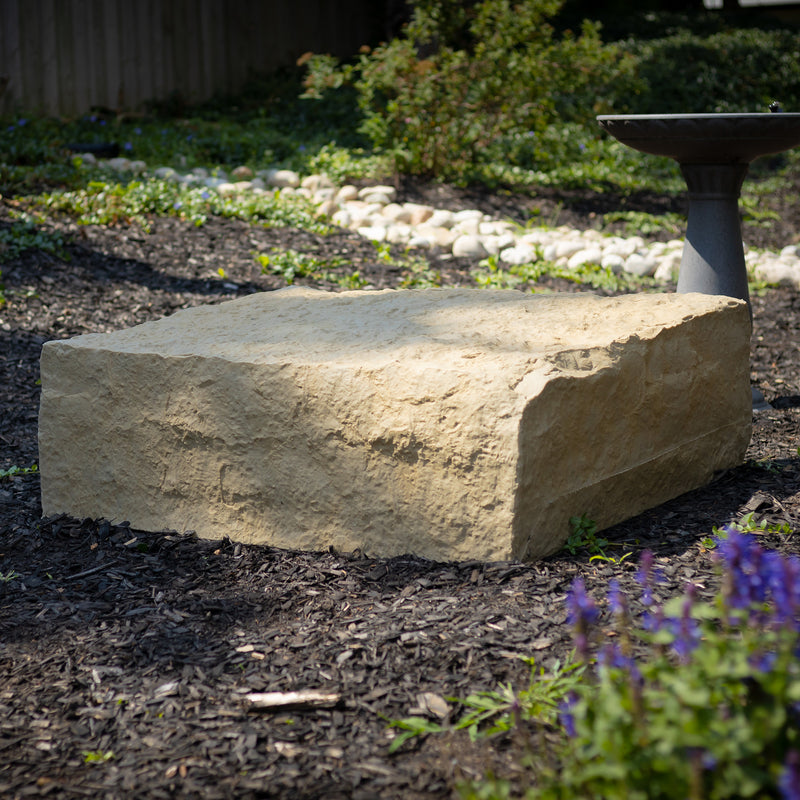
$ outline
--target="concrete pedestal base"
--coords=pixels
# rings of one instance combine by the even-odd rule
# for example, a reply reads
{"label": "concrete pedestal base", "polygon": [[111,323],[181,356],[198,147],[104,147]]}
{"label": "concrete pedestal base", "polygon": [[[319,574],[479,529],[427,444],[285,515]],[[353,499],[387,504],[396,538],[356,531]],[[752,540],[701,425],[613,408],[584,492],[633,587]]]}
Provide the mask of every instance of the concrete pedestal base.
{"label": "concrete pedestal base", "polygon": [[648,294],[606,299],[588,295],[533,296],[511,291],[445,290],[329,293],[290,288],[190,310],[127,330],[47,343],[43,348],[40,459],[44,513],[130,521],[134,529],[195,529],[200,536],[307,549],[362,549],[372,555],[414,553],[436,559],[535,559],[560,549],[570,532],[569,517],[585,513],[604,528],[707,482],[715,471],[741,462],[750,437],[749,318],[746,303],[720,296]]}

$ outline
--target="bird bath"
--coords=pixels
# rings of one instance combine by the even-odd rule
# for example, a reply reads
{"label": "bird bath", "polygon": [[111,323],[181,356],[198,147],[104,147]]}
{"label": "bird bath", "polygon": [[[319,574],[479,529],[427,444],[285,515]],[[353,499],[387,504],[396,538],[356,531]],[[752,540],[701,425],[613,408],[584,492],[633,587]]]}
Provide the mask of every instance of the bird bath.
{"label": "bird bath", "polygon": [[683,252],[677,290],[684,293],[693,292],[731,296],[750,302],[738,204],[741,187],[751,161],[760,156],[782,152],[800,144],[800,113],[755,113],[733,114],[710,114],[606,115],[597,117],[600,127],[624,144],[642,152],[673,158],[678,162],[688,188],[690,202],[685,246]]}

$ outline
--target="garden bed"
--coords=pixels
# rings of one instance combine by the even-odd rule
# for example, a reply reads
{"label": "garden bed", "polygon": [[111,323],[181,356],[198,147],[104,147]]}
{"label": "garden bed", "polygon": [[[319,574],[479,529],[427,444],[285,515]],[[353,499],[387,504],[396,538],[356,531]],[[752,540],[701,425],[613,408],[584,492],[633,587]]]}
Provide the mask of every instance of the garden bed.
{"label": "garden bed", "polygon": [[[781,287],[753,297],[752,380],[772,406],[754,414],[753,436],[746,463],[699,489],[605,532],[604,558],[583,546],[538,563],[434,563],[410,556],[384,560],[362,553],[302,553],[198,539],[184,532],[145,535],[120,522],[41,518],[38,476],[24,470],[37,462],[38,360],[43,341],[130,326],[190,306],[280,287],[285,277],[264,273],[252,253],[291,249],[324,259],[326,277],[296,281],[337,290],[336,273],[353,271],[378,288],[398,286],[409,276],[368,242],[349,232],[322,236],[294,229],[268,229],[213,217],[200,227],[173,217],[153,218],[149,234],[134,224],[78,227],[67,221],[46,224],[68,235],[67,258],[32,249],[2,268],[8,302],[0,308],[0,469],[22,468],[0,480],[0,574],[11,578],[0,585],[0,792],[5,797],[142,797],[451,798],[456,782],[491,772],[516,780],[524,737],[501,737],[492,748],[470,744],[465,734],[415,738],[389,756],[390,720],[415,714],[436,720],[448,710],[440,698],[461,697],[508,682],[525,689],[531,671],[522,656],[545,666],[568,659],[572,646],[564,599],[575,576],[582,576],[593,596],[604,598],[609,581],[616,577],[637,610],[636,561],[643,548],[652,549],[668,580],[663,593],[679,593],[690,579],[711,592],[718,583],[708,538],[714,527],[751,513],[770,530],[759,535],[765,544],[788,553],[800,553],[797,537],[778,532],[800,526],[800,294]],[[551,193],[531,201],[416,183],[403,186],[403,199],[527,218],[535,205],[542,222],[594,227],[609,210],[678,211],[657,198]],[[796,212],[789,198],[774,225],[745,228],[748,243],[777,249],[800,238]],[[323,703],[268,710],[252,708],[248,693],[317,690],[333,696]],[[470,285],[475,262],[452,260],[433,263],[444,285]],[[586,287],[546,278],[542,288],[577,291]],[[9,226],[8,206],[0,205],[0,226]]]}

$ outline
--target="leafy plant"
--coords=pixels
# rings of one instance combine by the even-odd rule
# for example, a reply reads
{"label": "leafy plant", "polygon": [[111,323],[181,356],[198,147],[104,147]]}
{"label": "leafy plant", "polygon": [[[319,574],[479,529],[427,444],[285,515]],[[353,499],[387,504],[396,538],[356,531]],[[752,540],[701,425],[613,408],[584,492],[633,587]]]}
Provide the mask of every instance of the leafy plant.
{"label": "leafy plant", "polygon": [[402,271],[399,287],[406,289],[419,289],[440,287],[442,283],[441,273],[437,270],[430,267],[427,262],[421,259],[412,259],[401,265]]}
{"label": "leafy plant", "polygon": [[731,523],[720,528],[715,526],[713,529],[713,535],[719,539],[727,538],[728,532],[732,530],[742,533],[752,533],[759,534],[772,533],[786,536],[793,533],[791,526],[787,523],[773,524],[768,523],[766,519],[758,521],[754,512],[750,512],[743,515],[738,522]]}
{"label": "leafy plant", "polygon": [[[637,574],[645,613],[634,620],[627,597],[615,582],[608,588],[606,617],[580,578],[575,580],[567,599],[568,616],[574,630],[575,663],[581,665],[580,680],[569,686],[558,711],[563,738],[530,774],[527,800],[573,800],[578,797],[623,800],[771,797],[795,798],[800,781],[800,572],[800,559],[763,549],[753,535],[731,528],[715,540],[722,587],[710,600],[700,600],[698,587],[688,585],[685,593],[659,605],[654,596],[661,579],[651,552],[643,553]],[[494,800],[510,797],[508,783],[490,777],[486,782],[465,786],[463,796]]]}
{"label": "leafy plant", "polygon": [[272,274],[281,276],[291,286],[297,277],[306,277],[317,279],[322,278],[322,269],[337,267],[344,263],[344,259],[324,259],[309,255],[290,249],[284,250],[274,249],[267,254],[254,253],[254,257],[261,266],[262,274]]}
{"label": "leafy plant", "polygon": [[19,577],[19,574],[12,570],[7,573],[0,572],[0,583],[8,583],[15,579]]}
{"label": "leafy plant", "polygon": [[571,517],[569,521],[571,529],[571,533],[565,545],[570,554],[574,555],[580,550],[584,549],[591,555],[598,555],[605,556],[604,550],[609,544],[608,540],[597,535],[597,523],[584,514]]}
{"label": "leafy plant", "polygon": [[34,464],[29,467],[21,467],[14,465],[6,469],[0,469],[0,480],[13,477],[20,475],[30,474],[38,472],[38,465]]}
{"label": "leafy plant", "polygon": [[654,280],[623,272],[616,274],[609,268],[587,263],[573,269],[558,265],[538,257],[530,263],[522,265],[512,265],[507,268],[501,267],[497,256],[490,256],[480,262],[479,269],[472,271],[472,276],[478,286],[486,288],[513,288],[526,283],[531,286],[544,276],[563,279],[575,283],[590,285],[594,288],[609,291],[627,291],[655,286]]}
{"label": "leafy plant", "polygon": [[327,275],[328,279],[336,283],[343,289],[352,290],[361,289],[369,285],[369,281],[361,275],[359,271],[355,271],[346,273],[342,275]]}
{"label": "leafy plant", "polygon": [[85,188],[69,191],[56,190],[29,198],[26,202],[41,212],[62,212],[73,216],[81,224],[95,224],[110,225],[125,221],[134,221],[147,229],[147,215],[177,216],[202,226],[209,215],[241,219],[251,223],[274,227],[295,227],[322,234],[329,232],[330,227],[316,218],[311,205],[300,197],[281,197],[280,193],[248,194],[223,197],[215,191],[199,186],[189,186],[165,179],[148,178],[143,180],[91,180]]}
{"label": "leafy plant", "polygon": [[351,84],[355,88],[363,118],[360,130],[371,139],[374,148],[392,155],[397,171],[464,179],[486,162],[521,158],[536,157],[537,148],[510,148],[508,142],[527,136],[533,142],[555,119],[585,121],[592,113],[608,107],[633,80],[632,62],[613,47],[602,45],[597,26],[585,21],[578,37],[566,32],[559,37],[548,21],[560,8],[561,0],[528,0],[513,4],[508,0],[485,0],[464,6],[445,0],[416,0],[411,21],[400,37],[371,51],[363,52],[354,64],[339,65],[331,56],[313,55],[307,59],[306,96],[317,98]]}
{"label": "leafy plant", "polygon": [[603,214],[603,224],[609,224],[617,222],[624,222],[624,235],[631,236],[639,235],[648,236],[664,232],[676,236],[680,235],[686,224],[686,219],[679,214],[669,213],[658,215],[634,211],[619,211]]}
{"label": "leafy plant", "polygon": [[402,731],[394,737],[390,746],[390,752],[396,752],[408,739],[432,733],[466,730],[472,740],[510,730],[524,720],[533,721],[539,725],[550,725],[556,722],[562,702],[574,689],[580,680],[585,667],[576,663],[564,665],[557,661],[550,671],[536,667],[535,659],[527,657],[524,661],[530,666],[530,680],[528,688],[517,692],[509,685],[500,685],[497,690],[473,693],[463,700],[448,698],[450,703],[463,706],[465,711],[456,723],[448,726],[417,716],[391,721],[389,725]]}
{"label": "leafy plant", "polygon": [[10,227],[0,227],[0,262],[7,262],[15,259],[28,250],[36,249],[63,259],[68,258],[65,248],[66,243],[63,235],[57,232],[47,231],[25,214],[20,214]]}
{"label": "leafy plant", "polygon": [[82,753],[85,764],[94,764],[105,763],[115,758],[113,751],[108,751],[96,750],[94,751],[84,751]]}

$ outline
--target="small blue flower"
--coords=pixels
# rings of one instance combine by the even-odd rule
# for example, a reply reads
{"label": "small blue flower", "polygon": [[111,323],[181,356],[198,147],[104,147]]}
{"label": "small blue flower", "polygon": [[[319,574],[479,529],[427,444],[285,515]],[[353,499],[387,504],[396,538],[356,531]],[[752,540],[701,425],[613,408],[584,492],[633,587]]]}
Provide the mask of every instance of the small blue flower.
{"label": "small blue flower", "polygon": [[27,124],[27,119],[21,118],[23,119],[19,119],[17,123],[18,127],[22,127]]}
{"label": "small blue flower", "polygon": [[610,583],[607,597],[612,613],[618,616],[627,616],[628,609],[627,598],[621,591],[618,580],[612,580]]}
{"label": "small blue flower", "polygon": [[589,627],[599,618],[599,612],[592,598],[586,593],[585,586],[582,579],[579,577],[574,580],[567,598],[568,619],[574,630],[574,637],[575,649],[579,660],[584,661],[588,660],[589,652]]}
{"label": "small blue flower", "polygon": [[655,601],[653,590],[656,584],[663,580],[663,574],[654,566],[654,556],[651,550],[644,550],[640,557],[639,568],[636,574],[636,579],[642,587],[642,596],[641,600],[643,604],[648,607],[654,605]]}
{"label": "small blue flower", "polygon": [[571,738],[575,738],[577,734],[573,710],[578,696],[572,691],[559,705],[559,719],[567,734]]}
{"label": "small blue flower", "polygon": [[783,770],[779,779],[779,787],[783,800],[800,800],[800,752],[796,750],[791,750],[788,755]]}
{"label": "small blue flower", "polygon": [[126,142],[123,146],[126,151],[132,151],[133,147],[131,142]]}
{"label": "small blue flower", "polygon": [[586,592],[585,585],[582,579],[579,577],[574,580],[570,591],[567,598],[568,618],[570,623],[574,625],[584,624],[586,625],[594,623],[597,620],[599,613],[593,600]]}
{"label": "small blue flower", "polygon": [[181,201],[177,200],[173,205],[173,208],[176,210],[180,209],[182,206],[183,205]]}
{"label": "small blue flower", "polygon": [[777,653],[768,651],[751,655],[748,660],[750,667],[755,671],[765,673],[771,672],[777,659]]}
{"label": "small blue flower", "polygon": [[743,533],[729,526],[725,528],[726,536],[717,537],[718,553],[717,558],[723,565],[728,577],[725,592],[725,599],[728,606],[734,609],[748,609],[754,605],[763,603],[767,596],[769,559],[765,560],[765,552],[752,535]]}
{"label": "small blue flower", "polygon": [[136,127],[133,132],[137,135],[141,135],[142,133],[142,131],[140,127]]}
{"label": "small blue flower", "polygon": [[209,191],[204,189],[201,193],[201,198],[205,200],[209,199],[210,195]]}

